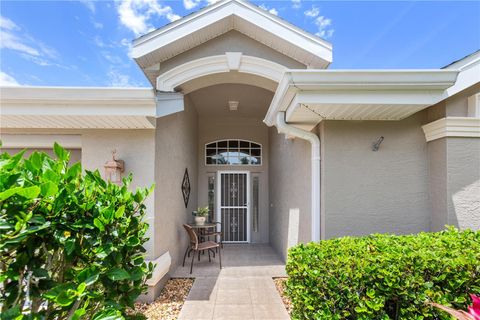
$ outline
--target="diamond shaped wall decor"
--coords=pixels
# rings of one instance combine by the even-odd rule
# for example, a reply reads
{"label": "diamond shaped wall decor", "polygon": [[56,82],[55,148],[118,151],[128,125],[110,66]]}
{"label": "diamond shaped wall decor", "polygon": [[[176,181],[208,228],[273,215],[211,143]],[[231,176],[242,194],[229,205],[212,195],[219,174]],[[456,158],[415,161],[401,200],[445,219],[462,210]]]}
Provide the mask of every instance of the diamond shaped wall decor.
{"label": "diamond shaped wall decor", "polygon": [[182,188],[182,193],[186,209],[188,206],[189,198],[191,189],[188,172],[188,170],[186,167],[185,172],[183,178],[182,185],[181,190]]}

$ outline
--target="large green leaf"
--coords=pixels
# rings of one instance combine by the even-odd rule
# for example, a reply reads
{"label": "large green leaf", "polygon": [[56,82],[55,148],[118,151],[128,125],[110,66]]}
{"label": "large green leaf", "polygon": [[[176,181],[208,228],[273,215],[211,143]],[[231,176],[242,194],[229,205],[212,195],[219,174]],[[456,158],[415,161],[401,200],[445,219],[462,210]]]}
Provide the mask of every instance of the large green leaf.
{"label": "large green leaf", "polygon": [[57,157],[61,160],[63,161],[67,161],[69,158],[69,154],[67,150],[66,150],[57,143],[55,141],[54,146],[54,152]]}
{"label": "large green leaf", "polygon": [[39,194],[40,192],[40,188],[37,186],[32,186],[30,187],[22,188],[16,192],[19,195],[27,199],[32,199],[36,198]]}
{"label": "large green leaf", "polygon": [[121,268],[115,268],[107,272],[107,276],[112,280],[114,281],[118,281],[125,280],[130,278],[130,275],[125,269]]}
{"label": "large green leaf", "polygon": [[50,181],[47,181],[41,185],[41,192],[42,196],[47,197],[48,197],[55,195],[58,191],[58,185]]}

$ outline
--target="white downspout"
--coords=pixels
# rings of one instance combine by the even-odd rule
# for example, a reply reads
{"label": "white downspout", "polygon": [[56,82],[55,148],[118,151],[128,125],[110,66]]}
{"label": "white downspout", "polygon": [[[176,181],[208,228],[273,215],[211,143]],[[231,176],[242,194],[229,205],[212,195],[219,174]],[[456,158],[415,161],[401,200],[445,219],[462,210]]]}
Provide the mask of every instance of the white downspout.
{"label": "white downspout", "polygon": [[320,219],[321,215],[320,200],[320,142],[319,138],[316,134],[292,126],[286,123],[285,118],[285,112],[278,112],[276,120],[276,126],[279,133],[283,133],[292,136],[309,141],[311,145],[311,156],[312,160],[311,167],[311,205],[312,241],[320,241],[321,237],[320,232]]}

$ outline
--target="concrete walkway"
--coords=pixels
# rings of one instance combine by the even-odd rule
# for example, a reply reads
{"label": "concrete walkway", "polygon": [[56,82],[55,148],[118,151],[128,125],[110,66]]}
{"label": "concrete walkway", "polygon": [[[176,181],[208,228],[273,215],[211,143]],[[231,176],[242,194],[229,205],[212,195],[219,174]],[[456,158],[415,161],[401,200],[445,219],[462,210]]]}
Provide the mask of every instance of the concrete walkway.
{"label": "concrete walkway", "polygon": [[285,277],[284,263],[268,245],[225,245],[222,255],[223,270],[219,271],[218,256],[209,264],[207,256],[201,256],[201,261],[195,260],[193,274],[189,275],[189,265],[182,268],[181,266],[173,273],[171,277],[195,277],[194,283],[180,314],[179,319],[183,320],[224,319],[290,319],[273,282],[273,277]]}

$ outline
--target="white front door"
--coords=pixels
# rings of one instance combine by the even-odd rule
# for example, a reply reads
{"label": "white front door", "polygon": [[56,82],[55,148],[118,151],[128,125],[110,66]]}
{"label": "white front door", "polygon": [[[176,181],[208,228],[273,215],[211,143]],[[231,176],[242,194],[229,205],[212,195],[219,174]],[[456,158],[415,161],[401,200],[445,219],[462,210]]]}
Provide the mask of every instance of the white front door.
{"label": "white front door", "polygon": [[250,241],[250,172],[246,171],[219,171],[217,175],[217,190],[219,190],[217,197],[217,219],[222,223],[223,241],[226,242],[246,243]]}

